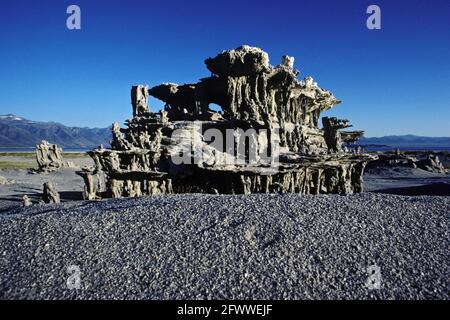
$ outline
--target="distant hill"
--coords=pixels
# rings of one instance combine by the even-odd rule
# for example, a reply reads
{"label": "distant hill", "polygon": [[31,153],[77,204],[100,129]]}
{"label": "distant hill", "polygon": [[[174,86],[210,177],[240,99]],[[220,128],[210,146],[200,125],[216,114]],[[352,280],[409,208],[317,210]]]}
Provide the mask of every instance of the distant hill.
{"label": "distant hill", "polygon": [[364,137],[360,139],[358,144],[363,145],[384,145],[386,146],[403,148],[410,147],[450,147],[450,137],[429,137],[410,135],[401,135],[397,136],[393,135],[394,136],[372,137]]}
{"label": "distant hill", "polygon": [[0,147],[7,148],[22,148],[33,147],[42,140],[46,140],[52,143],[55,143],[64,148],[90,148],[95,147],[101,144],[108,146],[111,138],[111,133],[109,128],[89,128],[71,127],[65,126],[59,123],[51,122],[40,122],[28,120],[22,117],[11,114],[6,115],[0,115]]}

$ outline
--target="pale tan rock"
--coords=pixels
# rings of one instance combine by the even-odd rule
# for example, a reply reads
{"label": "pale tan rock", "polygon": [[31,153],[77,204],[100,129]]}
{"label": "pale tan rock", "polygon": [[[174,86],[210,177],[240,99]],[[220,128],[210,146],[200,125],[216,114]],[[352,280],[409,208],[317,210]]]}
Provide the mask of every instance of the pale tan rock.
{"label": "pale tan rock", "polygon": [[9,180],[2,176],[0,176],[0,185],[4,185],[9,183]]}
{"label": "pale tan rock", "polygon": [[[113,124],[111,149],[99,148],[89,152],[95,163],[95,168],[79,173],[86,180],[85,197],[89,200],[103,196],[114,197],[134,197],[172,193],[198,192],[224,194],[261,192],[266,193],[292,192],[312,194],[361,192],[363,188],[362,176],[366,163],[375,158],[359,150],[350,152],[346,145],[353,143],[363,135],[363,131],[341,131],[350,126],[347,120],[326,117],[322,119],[323,128],[319,127],[321,113],[328,110],[341,102],[329,91],[324,89],[310,76],[298,79],[299,70],[294,69],[294,58],[286,55],[276,67],[270,66],[268,54],[259,48],[242,46],[236,49],[224,51],[213,58],[205,59],[205,65],[213,74],[197,82],[184,84],[165,83],[149,88],[143,85],[133,86],[131,90],[133,117],[125,122],[125,127],[121,128],[118,123]],[[165,103],[164,109],[158,113],[149,111],[148,100],[149,94]],[[103,172],[106,190],[101,192],[95,188],[94,177]],[[210,110],[210,104],[218,105],[222,109],[220,113]]]}
{"label": "pale tan rock", "polygon": [[51,144],[47,141],[43,140],[40,144],[36,145],[36,158],[38,166],[38,172],[48,172],[55,171],[61,168],[69,166],[64,160],[62,156],[62,149],[55,144]]}
{"label": "pale tan rock", "polygon": [[25,194],[22,198],[22,205],[23,207],[27,207],[32,205],[32,203],[28,196],[26,195]]}
{"label": "pale tan rock", "polygon": [[148,99],[148,86],[140,85],[136,85],[138,86],[133,86],[131,92],[131,96],[133,111],[133,116],[135,117],[149,112]]}

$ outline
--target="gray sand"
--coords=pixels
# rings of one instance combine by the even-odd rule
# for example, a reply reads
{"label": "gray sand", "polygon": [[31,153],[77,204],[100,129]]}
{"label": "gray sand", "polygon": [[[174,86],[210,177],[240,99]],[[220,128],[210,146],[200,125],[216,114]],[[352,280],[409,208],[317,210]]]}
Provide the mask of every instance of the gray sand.
{"label": "gray sand", "polygon": [[[199,195],[175,195],[135,199],[121,199],[96,202],[69,202],[59,205],[36,205],[26,209],[13,209],[0,216],[0,298],[70,298],[221,299],[306,299],[395,298],[400,299],[449,298],[449,244],[448,229],[450,198],[426,196],[412,197],[366,193],[346,196],[331,195],[311,196],[289,194],[281,195],[221,196]],[[365,285],[368,277],[367,266],[380,267],[381,289],[368,289]],[[66,280],[78,267],[81,273],[80,289],[67,289]],[[69,265],[76,269],[67,272]]]}

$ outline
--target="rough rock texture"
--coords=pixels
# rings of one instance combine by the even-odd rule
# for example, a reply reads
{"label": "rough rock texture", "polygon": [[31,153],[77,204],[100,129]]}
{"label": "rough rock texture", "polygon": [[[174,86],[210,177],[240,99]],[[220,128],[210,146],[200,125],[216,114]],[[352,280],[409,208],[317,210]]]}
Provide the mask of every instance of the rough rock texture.
{"label": "rough rock texture", "polygon": [[36,158],[38,166],[38,172],[48,172],[57,170],[68,165],[64,160],[62,156],[62,149],[55,144],[51,144],[47,141],[43,140],[41,143],[36,145]]}
{"label": "rough rock texture", "polygon": [[[343,196],[335,195],[259,194],[245,195],[170,195],[133,199],[111,199],[99,202],[73,202],[56,205],[37,205],[24,209],[19,209],[0,216],[0,298],[13,299],[97,298],[130,299],[449,299],[449,227],[450,197],[410,197],[363,193]],[[380,270],[380,289],[369,289],[366,285],[369,266],[378,266]],[[68,289],[67,282],[73,274],[69,266],[80,268],[80,289]]]}
{"label": "rough rock texture", "polygon": [[417,162],[417,167],[418,167],[427,171],[441,173],[446,173],[446,170],[442,163],[437,155],[429,154],[426,159],[421,160]]}
{"label": "rough rock texture", "polygon": [[6,177],[0,176],[0,185],[4,185],[9,183],[8,179],[4,178]]}
{"label": "rough rock texture", "polygon": [[133,86],[131,91],[131,95],[133,110],[133,117],[138,116],[143,114],[148,113],[149,109],[148,108],[148,86],[136,85],[138,86]]}
{"label": "rough rock texture", "polygon": [[53,184],[50,182],[45,182],[43,186],[43,199],[44,203],[60,203],[60,196]]}
{"label": "rough rock texture", "polygon": [[399,167],[419,168],[431,172],[444,174],[448,172],[447,171],[444,166],[441,162],[439,156],[435,154],[431,153],[426,155],[425,157],[419,158],[416,155],[406,154],[397,149],[395,153],[378,154],[378,160],[370,162],[369,168],[388,167]]}
{"label": "rough rock texture", "polygon": [[[126,128],[120,128],[118,123],[113,124],[111,149],[98,148],[89,153],[96,163],[95,168],[87,168],[80,172],[86,183],[85,198],[133,196],[194,192],[221,194],[282,192],[309,193],[352,193],[362,191],[362,177],[365,165],[375,157],[357,152],[347,152],[343,145],[352,143],[362,136],[362,131],[340,131],[349,126],[348,121],[335,118],[323,118],[324,129],[319,128],[320,113],[329,109],[340,102],[332,93],[319,87],[311,76],[298,81],[293,57],[283,56],[280,64],[274,67],[269,64],[268,54],[258,48],[243,46],[233,50],[224,51],[215,57],[206,59],[205,64],[214,75],[202,79],[197,83],[185,84],[163,83],[147,90],[147,86],[133,86],[131,92],[133,112],[133,118],[126,121]],[[165,102],[164,110],[158,113],[149,112],[148,94]],[[104,172],[104,188],[98,188],[94,177]],[[222,111],[218,113],[209,108],[212,103],[220,106]]]}
{"label": "rough rock texture", "polygon": [[100,171],[95,171],[85,167],[81,171],[77,171],[76,174],[82,177],[84,181],[85,185],[83,193],[83,199],[89,200],[100,199],[99,195],[105,190],[105,185],[104,187],[105,179],[104,174]]}
{"label": "rough rock texture", "polygon": [[24,195],[22,198],[22,205],[23,207],[27,207],[32,205],[32,201],[30,199],[27,195]]}
{"label": "rough rock texture", "polygon": [[258,48],[245,45],[233,50],[224,51],[214,58],[209,58],[204,61],[208,69],[214,74],[225,77],[230,76],[234,77],[249,76],[257,74],[268,73],[272,70],[269,64],[269,57],[267,53]]}

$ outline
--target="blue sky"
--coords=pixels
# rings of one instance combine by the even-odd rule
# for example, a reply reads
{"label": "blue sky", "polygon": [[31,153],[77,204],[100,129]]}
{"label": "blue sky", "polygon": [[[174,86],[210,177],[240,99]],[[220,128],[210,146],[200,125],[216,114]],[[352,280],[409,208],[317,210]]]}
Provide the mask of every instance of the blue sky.
{"label": "blue sky", "polygon": [[[43,0],[27,1],[17,0],[0,3],[0,114],[14,113],[33,120],[56,121],[68,125],[105,127],[116,121],[122,122],[131,116],[129,91],[132,84],[147,84],[151,86],[164,82],[191,83],[210,74],[202,61],[225,49],[231,49],[243,44],[261,47],[269,53],[272,65],[278,64],[282,54],[295,56],[295,67],[300,70],[300,78],[310,74],[323,87],[333,92],[343,103],[326,114],[350,119],[356,129],[365,129],[367,137],[394,134],[413,134],[431,136],[450,136],[450,2],[446,0],[391,0],[387,1],[373,0],[307,0],[264,1],[242,0],[201,1],[87,0]],[[381,7],[382,30],[368,30],[366,26],[366,9],[372,3]],[[81,30],[67,30],[66,25],[66,7],[75,3],[81,7]],[[163,106],[159,101],[151,100],[151,108],[156,111]]]}

